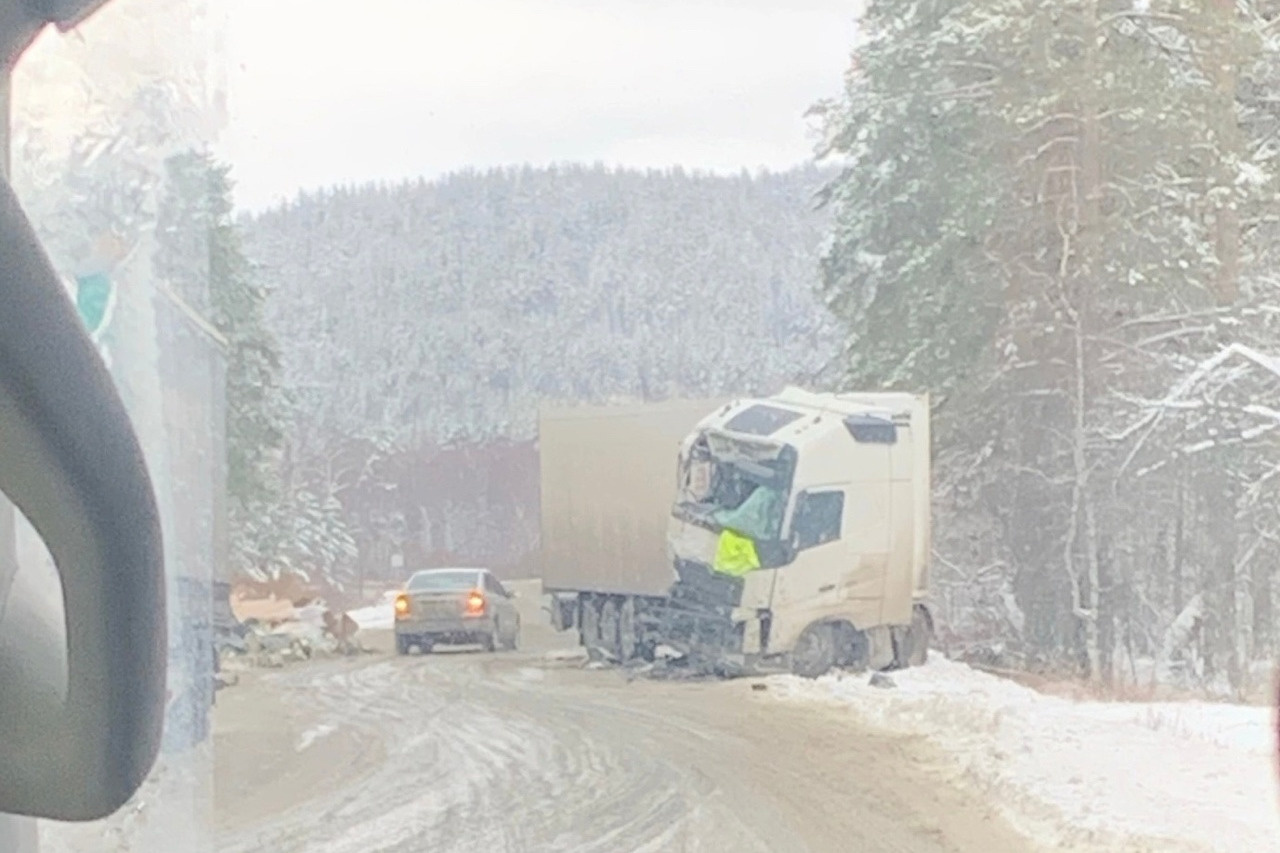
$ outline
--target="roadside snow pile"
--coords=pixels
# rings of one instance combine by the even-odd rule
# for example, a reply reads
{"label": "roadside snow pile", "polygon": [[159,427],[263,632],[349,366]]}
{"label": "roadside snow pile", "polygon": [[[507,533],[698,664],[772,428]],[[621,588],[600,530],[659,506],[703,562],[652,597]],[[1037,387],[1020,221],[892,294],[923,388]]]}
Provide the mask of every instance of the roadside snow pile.
{"label": "roadside snow pile", "polygon": [[1024,832],[1052,844],[1104,843],[1121,839],[1155,845],[1156,850],[1280,851],[1280,802],[1276,782],[1273,710],[1266,708],[1204,703],[1123,703],[1079,702],[1048,696],[936,656],[926,666],[894,673],[897,689],[872,688],[866,675],[828,676],[813,682],[786,675],[770,679],[770,694],[787,699],[841,703],[866,722],[897,732],[924,736],[954,762],[959,776],[1001,805],[1009,819]]}
{"label": "roadside snow pile", "polygon": [[394,602],[397,592],[393,591],[384,593],[378,604],[347,611],[347,615],[357,624],[360,630],[392,630],[394,626]]}

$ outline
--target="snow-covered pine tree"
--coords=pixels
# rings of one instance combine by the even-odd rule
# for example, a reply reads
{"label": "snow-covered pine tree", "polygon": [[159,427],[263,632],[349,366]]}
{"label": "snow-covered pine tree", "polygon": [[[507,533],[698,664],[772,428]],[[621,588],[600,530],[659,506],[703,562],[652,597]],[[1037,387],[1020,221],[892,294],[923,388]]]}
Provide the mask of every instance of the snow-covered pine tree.
{"label": "snow-covered pine tree", "polygon": [[1231,86],[1189,57],[1228,56],[1243,65],[1251,47],[1241,21],[1216,18],[1199,5],[1082,0],[1042,3],[1004,1],[955,4],[870,2],[843,100],[823,106],[827,149],[848,159],[846,169],[827,192],[835,207],[834,235],[823,263],[826,298],[847,331],[849,382],[929,389],[945,398],[939,413],[941,503],[946,510],[938,544],[955,565],[994,561],[1008,566],[1032,651],[1075,654],[1095,677],[1111,673],[1118,645],[1133,646],[1132,615],[1143,607],[1135,581],[1148,567],[1134,547],[1155,525],[1137,518],[1115,430],[1132,412],[1133,397],[1155,394],[1186,363],[1178,349],[1200,344],[1195,324],[1164,321],[1216,308],[1234,279],[1222,272],[1236,262],[1223,223],[1240,193],[1221,165],[1239,159]]}

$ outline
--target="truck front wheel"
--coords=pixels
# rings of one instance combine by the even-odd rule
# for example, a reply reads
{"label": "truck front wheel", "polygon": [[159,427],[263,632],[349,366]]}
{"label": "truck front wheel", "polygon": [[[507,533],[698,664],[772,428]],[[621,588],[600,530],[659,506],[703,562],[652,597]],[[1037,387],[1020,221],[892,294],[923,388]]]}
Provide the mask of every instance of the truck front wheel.
{"label": "truck front wheel", "polygon": [[790,655],[790,668],[793,674],[806,678],[816,678],[827,673],[836,665],[837,651],[836,633],[832,625],[824,623],[811,625],[802,632]]}

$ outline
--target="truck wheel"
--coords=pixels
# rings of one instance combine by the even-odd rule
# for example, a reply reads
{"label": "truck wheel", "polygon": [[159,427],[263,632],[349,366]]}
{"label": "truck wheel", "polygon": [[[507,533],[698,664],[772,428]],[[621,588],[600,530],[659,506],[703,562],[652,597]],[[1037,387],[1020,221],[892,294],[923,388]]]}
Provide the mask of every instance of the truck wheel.
{"label": "truck wheel", "polygon": [[804,629],[790,655],[790,666],[792,673],[805,678],[816,678],[828,672],[836,665],[837,647],[835,632],[832,626],[827,624],[816,624]]}
{"label": "truck wheel", "polygon": [[578,623],[579,629],[580,645],[589,648],[599,646],[599,633],[600,611],[599,603],[592,597],[583,597],[580,601],[580,611]]}
{"label": "truck wheel", "polygon": [[909,666],[921,666],[927,662],[929,648],[932,637],[932,628],[931,621],[926,610],[920,606],[915,606],[913,610],[913,618],[908,634],[908,647],[907,662]]}
{"label": "truck wheel", "polygon": [[605,602],[601,610],[600,623],[600,647],[615,659],[620,659],[620,607],[616,600],[612,599]]}
{"label": "truck wheel", "polygon": [[837,666],[851,668],[857,671],[867,670],[869,657],[868,642],[866,634],[847,622],[838,622],[831,625],[836,646],[835,653],[835,662]]}
{"label": "truck wheel", "polygon": [[636,617],[636,607],[634,598],[627,597],[623,602],[619,610],[618,633],[619,659],[624,663],[636,657],[638,641]]}
{"label": "truck wheel", "polygon": [[419,653],[422,655],[430,654],[433,650],[434,642],[434,638],[427,636],[422,636],[418,643]]}

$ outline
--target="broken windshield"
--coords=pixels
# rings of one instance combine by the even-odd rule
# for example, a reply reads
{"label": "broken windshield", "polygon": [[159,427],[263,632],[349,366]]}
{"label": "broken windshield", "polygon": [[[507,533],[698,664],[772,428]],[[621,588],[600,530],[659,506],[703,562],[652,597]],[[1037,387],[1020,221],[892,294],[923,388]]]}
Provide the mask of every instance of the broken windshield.
{"label": "broken windshield", "polygon": [[774,460],[756,460],[724,457],[713,452],[704,437],[692,447],[683,469],[678,514],[707,526],[731,530],[757,541],[775,541],[779,539],[790,487],[792,465],[790,448],[784,448]]}
{"label": "broken windshield", "polygon": [[753,486],[745,499],[737,507],[720,507],[713,512],[713,518],[719,525],[756,540],[775,540],[779,538],[786,498],[782,491],[762,484]]}

